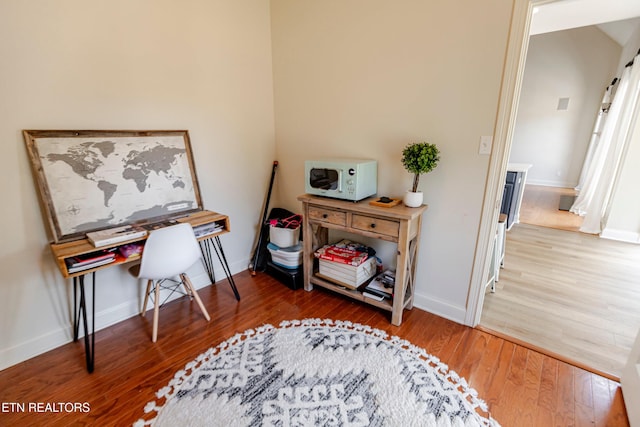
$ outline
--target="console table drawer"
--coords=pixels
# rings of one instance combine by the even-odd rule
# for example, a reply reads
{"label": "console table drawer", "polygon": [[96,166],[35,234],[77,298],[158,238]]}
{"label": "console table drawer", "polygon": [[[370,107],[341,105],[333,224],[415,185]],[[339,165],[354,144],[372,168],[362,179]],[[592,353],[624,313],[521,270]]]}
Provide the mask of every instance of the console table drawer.
{"label": "console table drawer", "polygon": [[311,220],[320,221],[328,223],[342,226],[346,226],[346,212],[342,211],[338,211],[329,209],[320,208],[313,206],[309,206],[309,219]]}
{"label": "console table drawer", "polygon": [[361,215],[354,214],[352,218],[352,222],[351,226],[356,229],[375,233],[388,236],[397,237],[399,234],[399,228],[400,226],[398,221],[389,220]]}

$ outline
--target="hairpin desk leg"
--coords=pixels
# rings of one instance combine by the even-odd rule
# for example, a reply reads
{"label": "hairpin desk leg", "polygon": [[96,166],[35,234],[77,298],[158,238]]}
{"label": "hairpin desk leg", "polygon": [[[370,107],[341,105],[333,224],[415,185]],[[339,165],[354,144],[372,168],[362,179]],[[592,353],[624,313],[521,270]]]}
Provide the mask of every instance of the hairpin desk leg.
{"label": "hairpin desk leg", "polygon": [[222,265],[230,285],[234,293],[236,300],[240,301],[240,296],[235,283],[232,275],[225,255],[223,249],[219,236],[214,237],[215,242],[214,249]]}
{"label": "hairpin desk leg", "polygon": [[73,340],[75,343],[78,339],[79,329],[79,319],[77,295],[78,277],[74,277],[73,280]]}
{"label": "hairpin desk leg", "polygon": [[199,242],[202,254],[203,254],[203,259],[207,273],[212,284],[216,283],[215,282],[215,276],[210,248],[208,243],[209,239],[204,240]]}
{"label": "hairpin desk leg", "polygon": [[[87,315],[86,293],[84,283],[85,275],[78,276],[73,278],[74,290],[74,341],[78,340],[80,321],[82,317],[84,332],[85,356],[86,360],[87,370],[90,374],[94,371],[95,349],[95,271],[92,274],[92,308],[91,331],[89,331]],[[77,303],[77,289],[78,285],[80,289],[80,297],[79,306]]]}
{"label": "hairpin desk leg", "polygon": [[233,278],[225,255],[222,246],[219,236],[216,236],[211,238],[205,239],[200,242],[201,250],[203,254],[205,267],[210,278],[212,284],[215,283],[215,279],[210,245],[212,246],[220,262],[237,301],[241,299]]}

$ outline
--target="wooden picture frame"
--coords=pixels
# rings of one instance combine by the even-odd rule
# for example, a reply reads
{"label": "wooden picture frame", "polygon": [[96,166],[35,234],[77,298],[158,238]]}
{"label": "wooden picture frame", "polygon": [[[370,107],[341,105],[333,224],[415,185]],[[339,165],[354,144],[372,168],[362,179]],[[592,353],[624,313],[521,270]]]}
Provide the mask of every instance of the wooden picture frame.
{"label": "wooden picture frame", "polygon": [[123,130],[24,130],[23,135],[31,162],[41,204],[48,221],[54,243],[83,239],[88,232],[129,224],[146,224],[186,215],[203,209],[188,131],[184,130],[151,131]]}

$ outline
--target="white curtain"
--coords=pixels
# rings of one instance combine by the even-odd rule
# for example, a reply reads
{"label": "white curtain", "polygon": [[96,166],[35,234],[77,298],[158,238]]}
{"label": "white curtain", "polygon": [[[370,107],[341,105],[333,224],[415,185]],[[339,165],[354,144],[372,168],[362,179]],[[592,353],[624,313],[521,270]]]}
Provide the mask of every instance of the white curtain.
{"label": "white curtain", "polygon": [[578,184],[575,188],[577,191],[581,190],[585,181],[594,153],[597,148],[604,125],[611,105],[611,101],[614,97],[619,79],[615,78],[605,91],[594,127],[592,135],[585,158],[579,179]]}
{"label": "white curtain", "polygon": [[587,233],[597,234],[601,232],[614,184],[626,145],[630,135],[630,130],[637,113],[640,84],[640,60],[637,55],[633,65],[625,68],[602,130],[598,144],[594,151],[585,175],[585,179],[579,194],[570,210],[585,217],[580,231]]}

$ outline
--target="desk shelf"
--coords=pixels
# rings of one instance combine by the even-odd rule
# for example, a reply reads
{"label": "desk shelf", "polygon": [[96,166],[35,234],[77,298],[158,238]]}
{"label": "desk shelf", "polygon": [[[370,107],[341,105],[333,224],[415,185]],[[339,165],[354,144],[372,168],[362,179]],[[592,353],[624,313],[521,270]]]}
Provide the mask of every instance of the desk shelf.
{"label": "desk shelf", "polygon": [[[147,239],[148,235],[146,236],[120,242],[115,244],[96,247],[86,239],[77,240],[64,243],[52,243],[50,246],[55,260],[64,278],[73,278],[116,265],[129,263],[139,260],[139,257],[133,258],[125,258],[118,255],[115,261],[110,263],[69,274],[65,260],[69,258],[94,252],[116,248],[129,244],[139,242],[143,242]],[[220,231],[200,237],[200,241],[221,235],[230,231],[230,225],[228,216],[210,211],[199,211],[184,217],[178,218],[174,221],[181,223],[188,222],[194,227],[201,225],[215,223],[222,227]]]}
{"label": "desk shelf", "polygon": [[[367,297],[360,291],[356,289],[351,289],[338,285],[323,277],[316,272],[310,278],[311,283],[330,290],[347,296],[353,299],[358,300],[388,311],[393,312],[394,308],[394,302],[395,296],[391,299],[384,299],[381,301]],[[413,293],[407,292],[404,297],[405,301],[402,305],[402,309],[410,309],[410,305],[412,305],[413,299]]]}
{"label": "desk shelf", "polygon": [[[400,205],[388,208],[368,204],[373,198],[358,202],[344,201],[305,194],[297,198],[303,203],[304,283],[305,290],[310,291],[316,285],[391,312],[391,324],[401,325],[403,309],[412,309],[415,281],[415,262],[417,258],[422,214],[427,209],[426,205],[416,208],[410,208]],[[379,301],[367,297],[358,291],[342,287],[320,277],[315,268],[314,253],[319,247],[328,244],[328,230],[337,230],[397,243],[396,281],[394,288],[394,297],[392,301],[387,300]]]}
{"label": "desk shelf", "polygon": [[391,301],[387,299],[380,301],[366,297],[363,293],[357,290],[348,288],[335,284],[328,280],[317,274],[314,274],[310,279],[311,283],[330,290],[347,296],[353,299],[361,301],[388,311],[393,311],[393,305]]}

